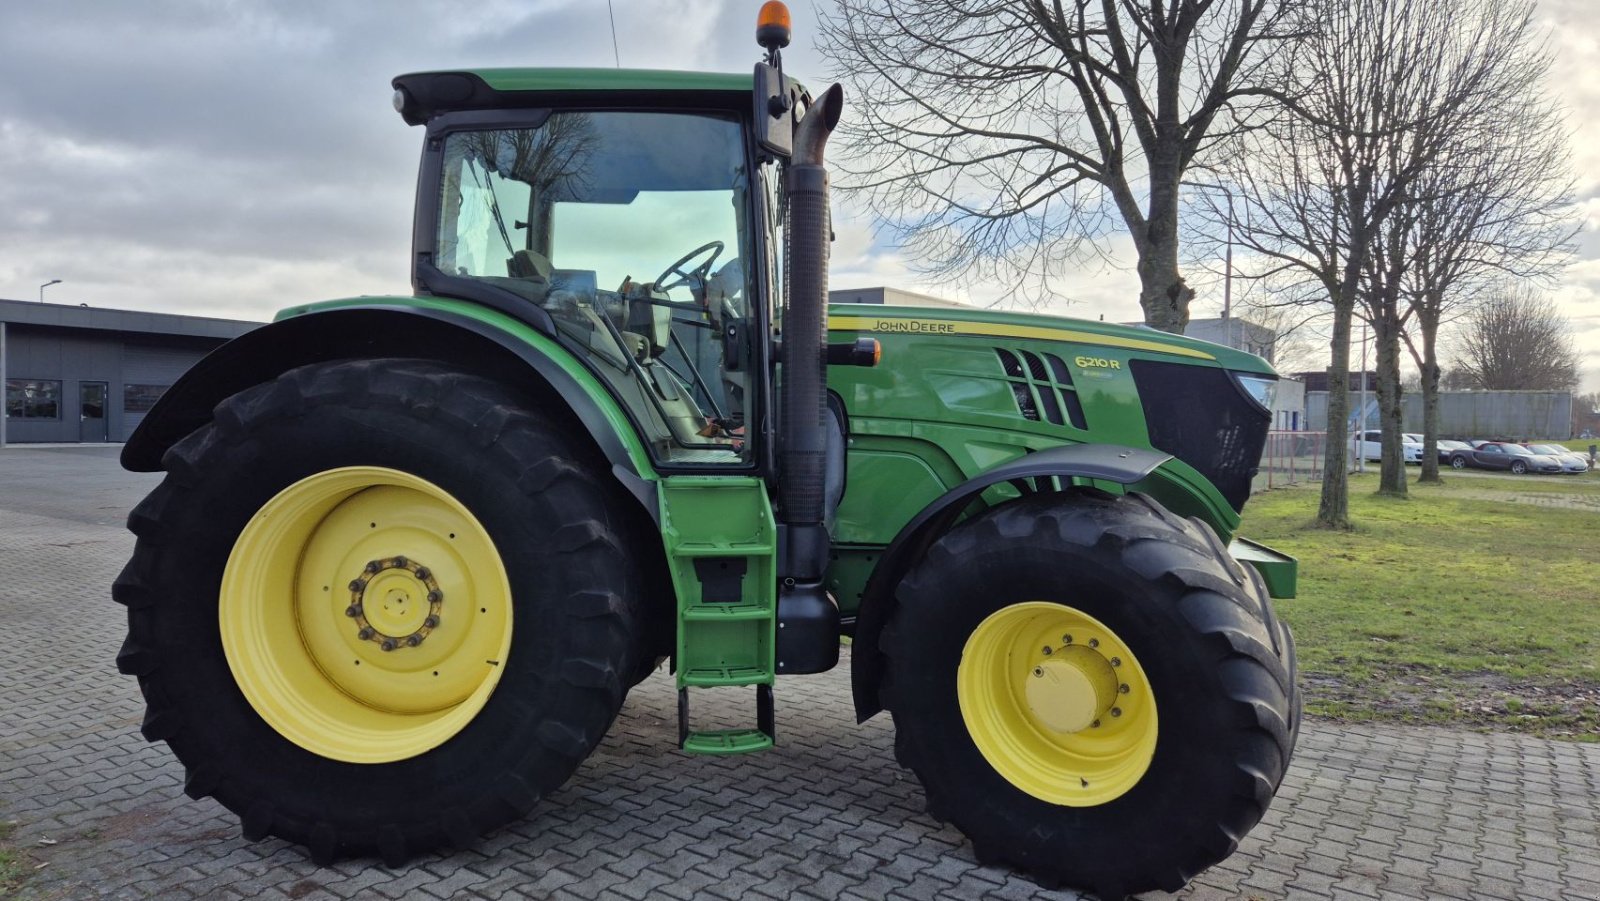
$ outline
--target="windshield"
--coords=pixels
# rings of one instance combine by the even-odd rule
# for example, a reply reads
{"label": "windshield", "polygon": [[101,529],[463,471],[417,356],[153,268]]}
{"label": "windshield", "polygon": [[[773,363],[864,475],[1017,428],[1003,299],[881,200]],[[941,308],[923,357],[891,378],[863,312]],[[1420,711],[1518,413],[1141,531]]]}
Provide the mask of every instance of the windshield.
{"label": "windshield", "polygon": [[1502,445],[1504,451],[1510,454],[1524,456],[1533,455],[1533,452],[1519,445]]}
{"label": "windshield", "polygon": [[1564,453],[1564,449],[1549,445],[1534,445],[1528,448],[1536,454],[1553,455],[1560,455]]}
{"label": "windshield", "polygon": [[753,460],[744,438],[748,372],[737,338],[752,334],[745,263],[754,244],[749,225],[749,182],[741,124],[732,116],[654,112],[553,112],[540,127],[456,132],[445,138],[435,265],[446,274],[489,282],[547,310],[566,344],[591,362],[626,404],[659,457],[671,462],[736,464]]}

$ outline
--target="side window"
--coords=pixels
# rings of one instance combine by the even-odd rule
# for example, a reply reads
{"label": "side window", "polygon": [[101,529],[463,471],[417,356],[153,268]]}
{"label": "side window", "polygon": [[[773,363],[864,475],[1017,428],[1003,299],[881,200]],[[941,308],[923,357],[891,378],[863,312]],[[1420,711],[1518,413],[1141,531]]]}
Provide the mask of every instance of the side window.
{"label": "side window", "polygon": [[506,276],[511,274],[508,263],[519,249],[525,249],[525,238],[512,236],[506,227],[509,222],[527,218],[531,196],[531,185],[502,174],[496,151],[500,132],[472,133],[452,142],[445,166],[446,182],[442,198],[437,264],[447,274],[461,276]]}

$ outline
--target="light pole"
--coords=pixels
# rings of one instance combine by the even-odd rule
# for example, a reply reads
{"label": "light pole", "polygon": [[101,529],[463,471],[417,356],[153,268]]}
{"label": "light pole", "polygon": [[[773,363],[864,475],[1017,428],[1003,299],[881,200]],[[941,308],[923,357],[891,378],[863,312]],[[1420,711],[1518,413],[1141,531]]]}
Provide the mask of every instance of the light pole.
{"label": "light pole", "polygon": [[1224,304],[1222,316],[1225,326],[1231,315],[1231,286],[1235,223],[1234,202],[1234,193],[1225,185],[1181,180],[1180,184],[1198,188],[1220,191],[1226,196],[1228,205],[1227,226],[1227,238],[1225,260]]}
{"label": "light pole", "polygon": [[44,295],[44,289],[50,286],[62,283],[62,280],[58,279],[54,279],[39,286],[39,302],[44,303],[43,293]]}

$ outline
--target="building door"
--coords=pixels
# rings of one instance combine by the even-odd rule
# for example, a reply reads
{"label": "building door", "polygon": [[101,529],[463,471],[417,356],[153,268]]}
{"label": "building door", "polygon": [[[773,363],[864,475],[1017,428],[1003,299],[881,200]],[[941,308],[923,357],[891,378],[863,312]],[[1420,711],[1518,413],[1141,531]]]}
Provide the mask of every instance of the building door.
{"label": "building door", "polygon": [[106,413],[108,386],[106,382],[80,382],[80,441],[88,443],[105,443],[108,437]]}

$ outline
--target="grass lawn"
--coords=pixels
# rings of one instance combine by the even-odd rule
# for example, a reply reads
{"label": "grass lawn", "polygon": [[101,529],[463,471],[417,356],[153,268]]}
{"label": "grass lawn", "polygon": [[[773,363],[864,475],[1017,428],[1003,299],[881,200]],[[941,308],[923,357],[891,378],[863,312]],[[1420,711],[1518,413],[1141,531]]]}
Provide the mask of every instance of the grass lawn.
{"label": "grass lawn", "polygon": [[1277,602],[1278,609],[1295,630],[1308,712],[1339,719],[1426,722],[1526,732],[1600,742],[1600,472],[1575,477],[1446,474],[1443,486],[1417,486],[1413,467],[1410,499],[1378,498],[1375,474],[1351,477],[1350,504],[1355,530],[1336,533],[1311,526],[1321,485],[1277,490],[1255,496],[1247,507],[1241,533],[1300,558],[1299,598]]}

